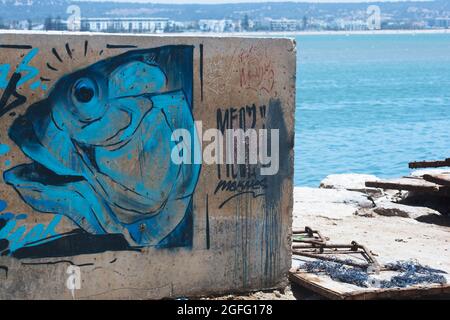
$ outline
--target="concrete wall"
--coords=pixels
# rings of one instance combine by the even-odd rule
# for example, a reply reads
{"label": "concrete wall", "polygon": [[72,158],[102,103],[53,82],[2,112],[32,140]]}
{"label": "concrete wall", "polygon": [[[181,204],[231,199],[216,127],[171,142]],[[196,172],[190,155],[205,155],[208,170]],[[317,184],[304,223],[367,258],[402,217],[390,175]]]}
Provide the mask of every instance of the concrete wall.
{"label": "concrete wall", "polygon": [[[284,286],[290,264],[295,88],[295,44],[286,39],[215,38],[209,37],[160,37],[86,34],[0,33],[0,201],[0,299],[57,299],[102,299],[127,298],[142,299],[210,294]],[[231,165],[195,161],[202,153],[199,143],[210,128],[221,129],[255,129],[259,136],[263,129],[270,130],[268,146],[279,137],[279,168],[272,175],[262,170],[274,164],[275,158],[267,165],[249,163],[250,153],[245,157],[247,164]],[[210,137],[202,145],[211,155],[214,138]],[[224,146],[224,155],[238,149]],[[175,132],[186,134],[181,139]]]}

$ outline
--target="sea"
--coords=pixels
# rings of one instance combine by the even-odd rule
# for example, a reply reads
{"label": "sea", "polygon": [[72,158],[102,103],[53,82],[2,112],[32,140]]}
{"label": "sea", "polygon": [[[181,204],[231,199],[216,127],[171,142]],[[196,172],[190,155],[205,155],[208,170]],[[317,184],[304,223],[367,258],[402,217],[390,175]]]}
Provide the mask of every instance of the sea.
{"label": "sea", "polygon": [[298,55],[295,137],[295,186],[317,186],[326,175],[344,173],[359,173],[372,174],[383,178],[396,177],[409,174],[408,163],[415,160],[434,160],[450,158],[450,34],[378,34],[302,35],[296,36]]}

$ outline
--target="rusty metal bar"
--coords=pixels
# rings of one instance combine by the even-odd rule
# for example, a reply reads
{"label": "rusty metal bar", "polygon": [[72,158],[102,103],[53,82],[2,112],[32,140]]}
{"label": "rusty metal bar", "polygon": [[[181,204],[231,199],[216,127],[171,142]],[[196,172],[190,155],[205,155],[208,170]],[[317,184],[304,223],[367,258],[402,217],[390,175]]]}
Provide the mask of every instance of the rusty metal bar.
{"label": "rusty metal bar", "polygon": [[364,264],[362,264],[358,263],[340,259],[322,254],[316,254],[299,251],[294,250],[293,253],[296,255],[312,258],[321,260],[334,262],[347,265],[364,269],[366,269],[371,265],[370,263]]}
{"label": "rusty metal bar", "polygon": [[[362,267],[374,266],[375,268],[380,269],[381,267],[376,259],[368,249],[363,245],[361,245],[354,241],[349,244],[314,244],[310,245],[300,244],[292,244],[293,254],[307,257],[346,264],[351,266]],[[359,263],[353,262],[346,260],[345,261],[334,257],[330,257],[330,255],[338,255],[341,254],[359,254],[367,261],[367,265],[363,265]],[[348,249],[346,250],[338,250],[340,249]]]}
{"label": "rusty metal bar", "polygon": [[303,239],[293,239],[292,242],[297,243],[307,243],[311,244],[318,245],[326,243],[326,239],[323,237],[319,231],[313,230],[309,227],[308,226],[303,230],[293,230],[293,236],[307,235],[307,237]]}

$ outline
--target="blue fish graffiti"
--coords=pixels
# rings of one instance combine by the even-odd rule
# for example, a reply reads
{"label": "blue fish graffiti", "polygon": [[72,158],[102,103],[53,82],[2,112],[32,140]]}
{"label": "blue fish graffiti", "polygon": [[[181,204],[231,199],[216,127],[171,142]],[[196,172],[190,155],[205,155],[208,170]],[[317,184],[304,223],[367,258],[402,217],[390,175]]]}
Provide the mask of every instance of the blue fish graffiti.
{"label": "blue fish graffiti", "polygon": [[197,139],[192,111],[193,105],[193,46],[177,45],[147,49],[133,50],[95,63],[85,68],[64,76],[57,81],[46,98],[29,107],[25,113],[14,121],[8,132],[10,138],[32,162],[13,167],[4,173],[4,181],[15,189],[22,199],[34,209],[40,212],[67,216],[85,233],[96,236],[121,235],[133,247],[152,246],[163,247],[188,246],[192,244],[192,199],[200,172],[200,164],[176,164],[170,159],[172,150],[177,147],[177,142],[170,140],[174,129],[184,129],[190,132],[193,139]]}

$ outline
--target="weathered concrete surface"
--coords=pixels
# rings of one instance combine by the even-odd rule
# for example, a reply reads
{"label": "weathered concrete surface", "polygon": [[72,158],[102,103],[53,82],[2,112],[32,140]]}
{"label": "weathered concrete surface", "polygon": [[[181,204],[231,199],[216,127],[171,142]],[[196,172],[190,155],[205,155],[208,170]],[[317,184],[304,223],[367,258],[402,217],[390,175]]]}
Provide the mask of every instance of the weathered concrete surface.
{"label": "weathered concrete surface", "polygon": [[376,207],[371,210],[380,215],[387,216],[397,216],[407,218],[417,219],[423,216],[434,215],[440,215],[438,211],[426,207],[412,206],[395,203],[384,199],[375,202]]}
{"label": "weathered concrete surface", "polygon": [[320,188],[333,189],[343,189],[353,191],[362,192],[366,194],[371,197],[376,198],[381,197],[386,194],[382,189],[376,188],[370,188],[365,186],[365,181],[376,181],[380,179],[374,175],[360,174],[354,174],[350,173],[348,174],[335,174],[329,175],[324,179],[320,182]]}
{"label": "weathered concrete surface", "polygon": [[[294,190],[294,220],[295,222],[298,214],[308,214],[320,216],[325,216],[330,219],[341,219],[356,214],[359,208],[371,208],[374,206],[372,201],[363,193],[345,190],[311,188],[305,187],[296,187]],[[294,227],[298,227],[297,226],[294,222]]]}
{"label": "weathered concrete surface", "polygon": [[414,177],[421,177],[426,174],[443,174],[450,173],[450,170],[447,168],[431,168],[427,169],[422,169],[414,170],[411,172],[411,176]]}
{"label": "weathered concrete surface", "polygon": [[[257,39],[190,37],[161,37],[85,34],[0,33],[0,90],[3,95],[0,122],[1,155],[0,170],[4,173],[0,188],[0,252],[0,299],[69,299],[73,297],[81,299],[142,299],[226,293],[285,286],[291,262],[290,248],[293,196],[292,186],[295,94],[295,44],[288,39]],[[172,143],[166,135],[179,127],[201,137],[201,130],[193,130],[192,121],[202,121],[202,131],[212,128],[232,128],[279,129],[281,162],[277,174],[262,176],[260,165],[249,165],[250,173],[230,166],[203,163],[200,167],[173,164],[167,154]],[[69,266],[80,267],[81,285],[70,291],[66,281],[75,279]]]}
{"label": "weathered concrete surface", "polygon": [[360,174],[333,174],[328,176],[320,182],[320,188],[337,189],[344,189],[356,191],[361,191],[366,189],[365,182],[368,181],[377,181],[380,179],[374,175]]}

